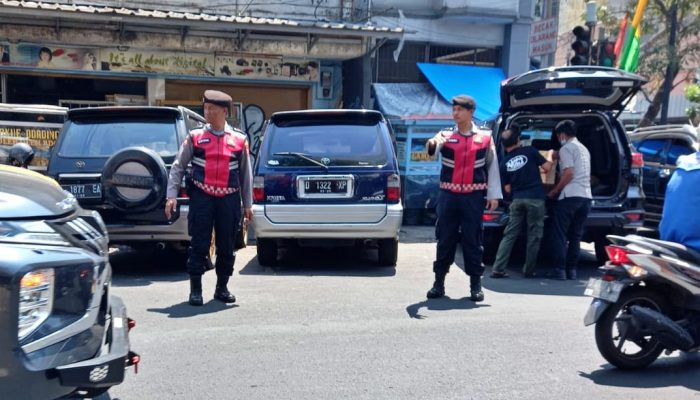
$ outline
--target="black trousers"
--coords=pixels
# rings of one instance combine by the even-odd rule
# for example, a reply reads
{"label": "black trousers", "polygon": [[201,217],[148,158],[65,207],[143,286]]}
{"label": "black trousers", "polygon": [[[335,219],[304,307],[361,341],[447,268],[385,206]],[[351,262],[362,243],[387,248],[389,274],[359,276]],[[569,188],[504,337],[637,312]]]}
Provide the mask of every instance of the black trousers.
{"label": "black trousers", "polygon": [[484,267],[482,263],[483,247],[483,214],[486,204],[485,191],[480,191],[469,193],[459,194],[441,190],[438,195],[436,232],[437,240],[437,256],[433,266],[433,271],[437,274],[445,274],[449,271],[450,265],[454,262],[457,244],[461,243],[464,257],[465,271],[469,276],[481,276],[484,272]]}
{"label": "black trousers", "polygon": [[204,274],[213,231],[215,232],[216,258],[215,268],[217,276],[231,276],[233,272],[235,244],[236,235],[240,234],[239,224],[241,217],[241,201],[239,192],[220,197],[210,196],[197,187],[189,187],[190,201],[188,219],[188,230],[191,237],[191,245],[187,265],[188,274],[195,276]]}
{"label": "black trousers", "polygon": [[552,234],[552,266],[557,269],[575,270],[578,264],[580,252],[580,242],[582,238],[584,228],[584,224],[590,211],[592,200],[580,197],[563,198],[557,202],[555,207]]}

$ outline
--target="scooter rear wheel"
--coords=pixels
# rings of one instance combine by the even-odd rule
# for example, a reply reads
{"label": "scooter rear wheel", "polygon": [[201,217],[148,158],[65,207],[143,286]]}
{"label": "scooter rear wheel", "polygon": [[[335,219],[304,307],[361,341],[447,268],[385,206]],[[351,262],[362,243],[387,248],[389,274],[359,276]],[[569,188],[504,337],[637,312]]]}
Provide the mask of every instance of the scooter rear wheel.
{"label": "scooter rear wheel", "polygon": [[650,289],[641,287],[634,287],[623,292],[617,302],[605,310],[595,327],[595,337],[597,346],[602,356],[613,365],[621,369],[641,369],[653,363],[665,349],[654,337],[637,334],[630,328],[628,320],[631,316],[629,309],[633,304],[663,312],[665,305],[663,298]]}

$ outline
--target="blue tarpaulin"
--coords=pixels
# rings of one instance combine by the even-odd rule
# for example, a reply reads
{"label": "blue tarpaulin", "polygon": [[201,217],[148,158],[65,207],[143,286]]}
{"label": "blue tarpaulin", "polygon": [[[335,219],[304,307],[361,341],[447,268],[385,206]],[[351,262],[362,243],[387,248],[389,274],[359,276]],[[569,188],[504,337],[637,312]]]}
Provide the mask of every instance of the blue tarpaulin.
{"label": "blue tarpaulin", "polygon": [[505,74],[501,68],[490,67],[468,66],[445,64],[417,63],[418,67],[442,98],[449,103],[454,96],[465,94],[472,96],[478,105],[474,117],[479,120],[485,121],[492,120],[497,117],[500,106],[500,84],[505,78]]}

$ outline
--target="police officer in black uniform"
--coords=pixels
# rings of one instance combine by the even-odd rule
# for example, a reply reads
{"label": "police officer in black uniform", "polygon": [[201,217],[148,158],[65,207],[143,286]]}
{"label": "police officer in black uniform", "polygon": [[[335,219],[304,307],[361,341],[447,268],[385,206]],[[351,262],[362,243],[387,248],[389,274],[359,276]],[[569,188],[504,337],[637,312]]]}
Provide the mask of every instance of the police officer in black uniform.
{"label": "police officer in black uniform", "polygon": [[165,209],[166,216],[170,219],[177,206],[177,197],[186,168],[191,162],[191,168],[186,175],[187,191],[190,199],[188,219],[188,229],[192,240],[187,266],[190,277],[190,290],[189,303],[194,306],[203,305],[202,286],[202,275],[205,271],[213,230],[215,234],[217,259],[215,265],[217,280],[214,298],[226,303],[233,303],[236,299],[226,286],[233,272],[235,237],[240,233],[241,201],[244,215],[249,222],[252,218],[252,175],[247,138],[243,132],[234,129],[225,122],[233,99],[221,91],[207,90],[204,94],[203,102],[204,114],[207,124],[204,128],[192,130],[183,143],[170,172]]}
{"label": "police officer in black uniform", "polygon": [[485,300],[481,284],[484,267],[482,263],[483,247],[483,221],[482,217],[485,207],[492,211],[498,206],[498,200],[502,198],[498,161],[490,133],[479,130],[474,126],[473,117],[477,104],[471,96],[461,95],[452,98],[452,113],[456,126],[442,131],[427,141],[427,150],[430,157],[439,152],[441,156],[440,192],[438,196],[436,233],[438,242],[436,260],[433,265],[435,280],[433,286],[427,294],[427,298],[439,298],[445,295],[444,281],[451,265],[454,261],[457,243],[461,243],[463,254],[465,272],[470,276],[470,299],[476,302]]}

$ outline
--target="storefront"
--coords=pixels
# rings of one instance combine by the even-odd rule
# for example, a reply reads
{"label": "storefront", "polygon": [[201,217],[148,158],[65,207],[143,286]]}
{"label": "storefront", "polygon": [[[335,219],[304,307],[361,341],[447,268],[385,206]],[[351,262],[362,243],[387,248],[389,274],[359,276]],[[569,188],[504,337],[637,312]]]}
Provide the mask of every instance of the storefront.
{"label": "storefront", "polygon": [[253,136],[260,133],[264,120],[274,112],[310,108],[335,108],[341,106],[343,61],[365,56],[380,39],[401,39],[403,30],[365,25],[296,21],[281,19],[256,18],[158,10],[130,9],[128,3],[113,8],[108,6],[79,6],[56,3],[0,2],[0,53],[0,99],[5,103],[62,105],[69,108],[102,105],[138,105],[185,106],[201,113],[202,92],[207,89],[217,89],[229,93],[234,99],[233,122]]}

